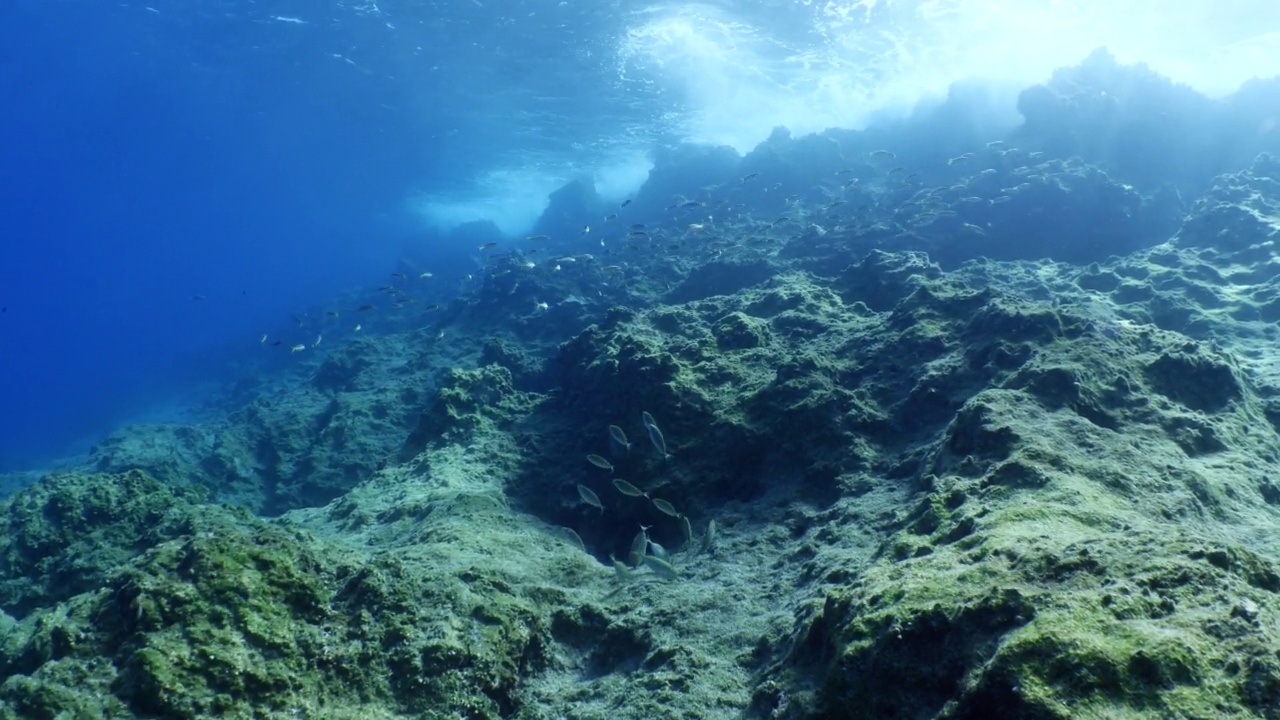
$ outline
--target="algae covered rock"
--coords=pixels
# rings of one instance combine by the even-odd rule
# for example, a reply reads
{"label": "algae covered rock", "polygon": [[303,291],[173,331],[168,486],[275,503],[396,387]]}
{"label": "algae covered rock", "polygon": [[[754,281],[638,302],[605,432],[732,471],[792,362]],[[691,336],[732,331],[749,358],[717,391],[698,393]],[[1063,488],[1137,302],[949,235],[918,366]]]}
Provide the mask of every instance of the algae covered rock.
{"label": "algae covered rock", "polygon": [[768,327],[766,323],[739,312],[735,312],[720,318],[714,325],[711,331],[715,334],[719,348],[728,351],[761,347],[768,342]]}
{"label": "algae covered rock", "polygon": [[514,386],[511,371],[500,365],[490,364],[476,369],[453,368],[442,382],[431,407],[421,416],[418,426],[408,439],[401,451],[402,456],[410,456],[429,444],[456,440],[467,435],[508,423],[528,410],[536,401],[535,396],[518,391]]}
{"label": "algae covered rock", "polygon": [[477,570],[443,570],[414,559],[392,561],[336,548],[294,528],[178,496],[154,480],[138,474],[49,477],[0,505],[8,532],[0,540],[0,583],[7,620],[0,629],[0,717],[178,717],[320,715],[328,717],[505,717],[517,706],[518,679],[545,662],[546,629],[539,603],[514,590],[501,575]]}
{"label": "algae covered rock", "polygon": [[153,545],[192,532],[192,517],[201,496],[195,491],[171,488],[138,470],[122,474],[63,474],[49,476],[6,500],[0,520],[0,609],[19,618],[39,607],[48,606],[101,586],[114,571]]}

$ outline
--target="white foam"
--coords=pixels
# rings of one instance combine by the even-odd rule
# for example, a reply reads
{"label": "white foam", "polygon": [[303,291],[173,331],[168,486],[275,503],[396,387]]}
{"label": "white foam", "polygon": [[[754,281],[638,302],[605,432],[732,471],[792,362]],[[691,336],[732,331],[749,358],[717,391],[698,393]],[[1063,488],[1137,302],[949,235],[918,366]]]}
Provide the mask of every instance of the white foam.
{"label": "white foam", "polygon": [[[489,219],[510,235],[526,232],[546,206],[548,195],[572,177],[593,176],[600,194],[610,201],[628,195],[643,182],[650,168],[646,153],[657,138],[727,146],[747,153],[781,125],[798,136],[834,127],[859,129],[876,119],[905,114],[922,101],[942,97],[955,82],[980,80],[992,87],[990,111],[1014,120],[1016,94],[1023,88],[1047,81],[1054,69],[1077,65],[1095,48],[1106,46],[1122,64],[1146,62],[1154,71],[1212,96],[1228,93],[1250,78],[1280,75],[1280,2],[1265,0],[1069,0],[742,0],[729,4],[674,2],[652,4],[632,14],[616,48],[618,88],[661,89],[657,97],[676,97],[676,102],[639,113],[622,137],[536,138],[537,148],[502,147],[505,162],[519,166],[491,171],[463,193],[416,198],[410,206],[430,223],[445,230],[467,221]],[[592,126],[578,117],[575,128]]]}

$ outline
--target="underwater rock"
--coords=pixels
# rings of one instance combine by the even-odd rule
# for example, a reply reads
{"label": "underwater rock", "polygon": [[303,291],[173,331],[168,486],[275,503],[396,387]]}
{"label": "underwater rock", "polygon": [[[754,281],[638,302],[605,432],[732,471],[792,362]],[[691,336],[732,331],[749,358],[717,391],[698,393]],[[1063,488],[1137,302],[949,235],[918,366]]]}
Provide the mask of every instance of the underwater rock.
{"label": "underwater rock", "polygon": [[491,364],[475,369],[454,368],[442,382],[430,408],[422,413],[417,426],[400,449],[400,456],[406,460],[432,444],[457,442],[469,435],[501,427],[526,413],[536,402],[535,396],[515,390],[511,372],[502,366]]}
{"label": "underwater rock", "polygon": [[0,554],[0,609],[20,619],[39,607],[51,606],[82,593],[97,590],[118,567],[128,562],[150,546],[191,532],[195,504],[202,500],[200,492],[166,485],[137,470],[119,474],[57,474],[48,476],[4,502],[0,523],[3,550]]}
{"label": "underwater rock", "polygon": [[728,351],[761,347],[768,343],[768,332],[767,325],[763,322],[750,317],[740,312],[734,312],[718,320],[713,327],[719,348]]}
{"label": "underwater rock", "polygon": [[18,617],[4,625],[0,654],[0,716],[210,717],[292,713],[301,707],[323,708],[327,717],[355,717],[375,706],[390,714],[438,717],[465,711],[470,717],[503,718],[518,709],[517,680],[548,663],[549,629],[537,603],[519,595],[499,573],[475,569],[442,570],[439,564],[401,552],[398,558],[353,555],[351,546],[339,551],[301,531],[175,494],[141,472],[115,476],[49,476],[0,505],[0,519],[9,529],[0,541],[2,608]]}
{"label": "underwater rock", "polygon": [[[1193,196],[1202,191],[1216,174],[1236,168],[1260,152],[1278,149],[1280,137],[1259,131],[1280,102],[1280,85],[1273,80],[1249,89],[1250,99],[1239,101],[1254,105],[1246,115],[1230,104],[1222,104],[1159,75],[1142,64],[1122,66],[1104,49],[1098,49],[1078,66],[1056,70],[1048,83],[1022,91],[1017,105],[1026,122],[1010,136],[1016,144],[1062,158],[1076,156],[1106,169],[1120,180],[1148,192],[1170,182],[1182,192]],[[1252,116],[1253,121],[1241,121],[1242,116]]]}

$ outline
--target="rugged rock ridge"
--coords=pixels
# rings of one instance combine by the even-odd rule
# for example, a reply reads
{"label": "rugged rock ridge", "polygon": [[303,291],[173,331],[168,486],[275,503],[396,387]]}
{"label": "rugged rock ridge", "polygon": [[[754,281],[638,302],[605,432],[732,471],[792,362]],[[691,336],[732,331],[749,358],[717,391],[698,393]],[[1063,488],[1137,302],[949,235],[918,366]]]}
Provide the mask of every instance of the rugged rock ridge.
{"label": "rugged rock ridge", "polygon": [[[618,255],[520,275],[522,256],[497,260],[484,282],[432,324],[349,344],[308,366],[297,381],[208,426],[132,429],[103,442],[86,472],[52,475],[0,504],[0,717],[729,718],[1279,718],[1280,496],[1274,240],[1280,223],[1280,163],[1263,155],[1247,170],[1217,178],[1174,233],[1181,200],[1156,188],[1129,187],[1089,162],[1002,155],[923,191],[903,178],[851,191],[857,213],[818,208],[780,234],[747,222],[664,239]],[[767,150],[780,162],[836,138],[777,138]],[[531,299],[573,297],[545,315],[528,310]],[[630,437],[627,450],[609,438],[612,423]],[[1028,241],[1043,226],[1061,243]],[[645,495],[623,492],[611,479],[624,478]],[[1014,176],[1031,186],[999,195]],[[219,500],[280,516],[266,520]],[[604,455],[614,472],[586,460]]]}

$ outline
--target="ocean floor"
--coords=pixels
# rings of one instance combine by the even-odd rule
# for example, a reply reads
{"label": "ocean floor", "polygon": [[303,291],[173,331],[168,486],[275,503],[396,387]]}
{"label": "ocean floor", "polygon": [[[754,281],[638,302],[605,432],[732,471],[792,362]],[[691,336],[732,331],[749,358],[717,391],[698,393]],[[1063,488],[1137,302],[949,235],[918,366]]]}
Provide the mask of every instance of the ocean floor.
{"label": "ocean floor", "polygon": [[890,129],[775,137],[745,158],[707,149],[665,159],[629,207],[603,206],[582,187],[559,193],[535,236],[498,247],[473,287],[433,309],[409,290],[394,290],[378,327],[236,387],[217,419],[128,426],[101,440],[86,459],[23,485],[0,506],[0,718],[509,718],[525,720],[952,718],[1280,718],[1280,151],[1280,132],[1255,132],[1224,153],[1218,139],[1280,112],[1280,83],[1257,83],[1217,102],[1099,53],[1021,96],[1024,124],[998,138],[964,121],[968,99],[959,95]]}

